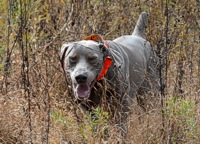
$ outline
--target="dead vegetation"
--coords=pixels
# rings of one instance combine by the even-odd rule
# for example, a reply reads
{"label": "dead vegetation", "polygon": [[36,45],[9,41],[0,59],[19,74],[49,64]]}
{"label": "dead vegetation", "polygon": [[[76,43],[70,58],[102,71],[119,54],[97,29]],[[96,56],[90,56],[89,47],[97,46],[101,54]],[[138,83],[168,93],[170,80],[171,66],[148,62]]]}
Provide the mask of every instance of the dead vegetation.
{"label": "dead vegetation", "polygon": [[[111,144],[121,140],[114,125],[108,123],[109,119],[109,115],[102,110],[96,109],[96,114],[100,120],[92,120],[90,116],[82,114],[79,109],[75,106],[65,82],[59,60],[59,52],[61,45],[65,42],[79,40],[93,33],[98,33],[102,35],[107,39],[112,39],[125,34],[131,34],[134,28],[137,18],[142,11],[146,11],[149,15],[149,19],[148,26],[146,30],[146,37],[155,48],[157,53],[160,58],[160,83],[161,89],[159,93],[159,99],[158,106],[146,113],[142,112],[135,103],[133,107],[133,112],[130,118],[130,125],[129,132],[125,139],[125,143],[199,143],[200,131],[199,122],[200,106],[199,102],[200,90],[200,4],[199,0],[164,0],[122,0],[101,0],[59,0],[55,1],[51,0],[2,0],[0,3],[1,8],[0,25],[0,86],[0,143],[103,143],[106,141]],[[108,128],[109,137],[105,139],[105,133],[101,132]]]}

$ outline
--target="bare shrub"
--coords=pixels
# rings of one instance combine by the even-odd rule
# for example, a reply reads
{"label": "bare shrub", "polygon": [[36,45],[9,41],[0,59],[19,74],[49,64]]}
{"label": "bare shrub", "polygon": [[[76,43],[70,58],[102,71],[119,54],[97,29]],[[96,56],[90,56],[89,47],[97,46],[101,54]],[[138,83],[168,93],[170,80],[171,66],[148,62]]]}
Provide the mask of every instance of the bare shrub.
{"label": "bare shrub", "polygon": [[[197,126],[194,132],[186,121],[192,119],[192,122],[195,126],[199,124],[200,66],[200,50],[199,46],[200,36],[200,2],[196,0],[187,1],[137,0],[112,1],[108,0],[84,0],[80,1],[74,0],[29,0],[31,1],[20,0],[10,1],[2,0],[0,3],[1,8],[0,25],[0,86],[0,143],[63,143],[67,142],[72,143],[102,143],[107,141],[109,143],[115,143],[120,140],[114,125],[109,123],[104,111],[99,110],[97,114],[103,114],[100,122],[89,119],[92,117],[85,116],[73,101],[73,97],[70,91],[70,87],[66,83],[60,64],[58,55],[61,45],[65,42],[79,40],[93,33],[98,33],[106,37],[104,39],[112,39],[125,34],[131,34],[134,28],[137,19],[140,12],[145,11],[149,14],[149,19],[146,36],[155,48],[160,60],[160,92],[158,92],[159,106],[153,108],[147,113],[143,112],[135,103],[133,107],[133,112],[129,118],[130,121],[129,132],[124,141],[127,143],[177,143],[181,142],[188,143],[199,143],[198,135],[200,130]],[[194,114],[184,118],[178,115],[165,114],[166,110],[173,112],[169,108],[169,97],[176,96],[181,101],[170,104],[175,105],[192,101],[192,110]],[[107,128],[109,137],[105,140],[105,134],[101,132]],[[180,111],[185,107],[179,106]],[[184,130],[179,128],[184,126]],[[182,121],[176,121],[177,118]],[[188,136],[188,132],[192,132]]]}

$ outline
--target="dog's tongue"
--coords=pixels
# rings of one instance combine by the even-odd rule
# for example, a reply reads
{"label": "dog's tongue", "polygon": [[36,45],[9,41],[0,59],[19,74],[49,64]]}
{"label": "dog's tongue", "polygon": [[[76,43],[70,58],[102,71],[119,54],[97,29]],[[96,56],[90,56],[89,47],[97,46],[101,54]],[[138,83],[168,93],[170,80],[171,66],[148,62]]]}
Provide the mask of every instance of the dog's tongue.
{"label": "dog's tongue", "polygon": [[77,94],[79,98],[84,99],[82,98],[87,98],[88,97],[90,93],[90,89],[89,85],[85,84],[78,84],[76,88]]}

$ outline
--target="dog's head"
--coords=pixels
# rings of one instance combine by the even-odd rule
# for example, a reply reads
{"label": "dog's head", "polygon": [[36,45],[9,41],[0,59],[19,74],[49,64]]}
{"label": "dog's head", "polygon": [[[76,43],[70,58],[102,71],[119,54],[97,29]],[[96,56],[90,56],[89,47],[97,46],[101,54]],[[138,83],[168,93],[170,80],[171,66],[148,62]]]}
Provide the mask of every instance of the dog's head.
{"label": "dog's head", "polygon": [[91,91],[99,76],[102,72],[102,69],[104,65],[105,59],[105,48],[103,43],[102,42],[98,42],[91,40],[81,40],[83,41],[74,42],[62,45],[60,56],[62,66],[65,72],[69,73],[72,81],[73,86],[74,94],[77,99],[81,100],[89,98]]}

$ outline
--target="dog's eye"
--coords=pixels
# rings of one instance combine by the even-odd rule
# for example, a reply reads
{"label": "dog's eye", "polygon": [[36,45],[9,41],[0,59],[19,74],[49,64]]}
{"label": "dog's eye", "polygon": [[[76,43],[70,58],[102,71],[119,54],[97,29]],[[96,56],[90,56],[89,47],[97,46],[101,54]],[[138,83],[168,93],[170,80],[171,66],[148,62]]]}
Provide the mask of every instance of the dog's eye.
{"label": "dog's eye", "polygon": [[69,58],[69,62],[72,63],[76,63],[76,62],[78,58],[77,56],[70,56]]}
{"label": "dog's eye", "polygon": [[97,59],[97,56],[93,55],[95,56],[89,56],[88,59],[89,61],[93,61]]}

